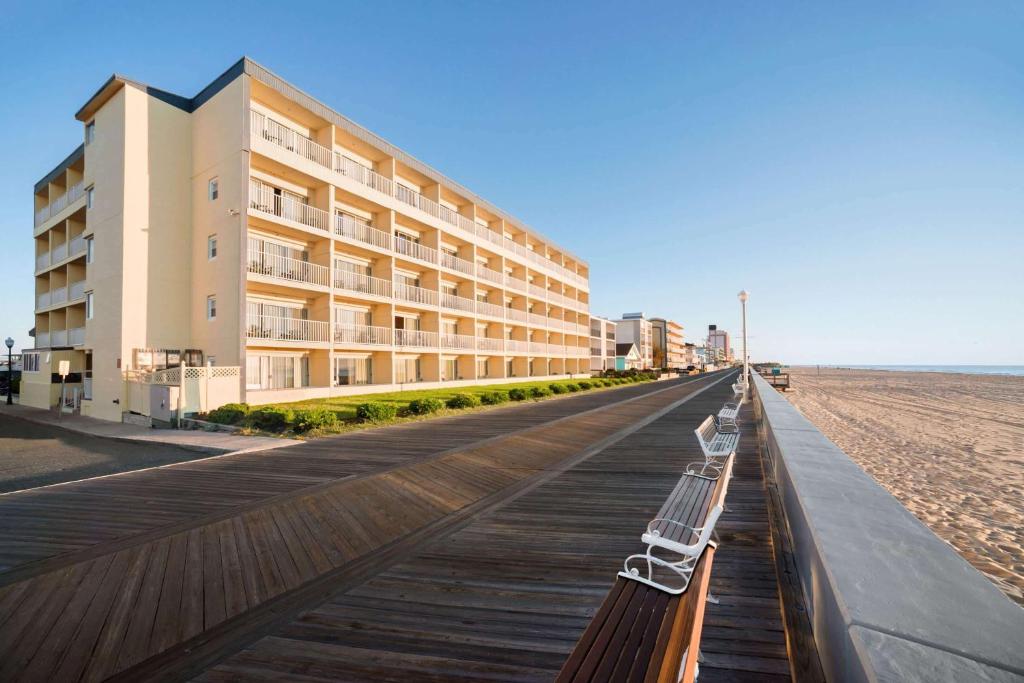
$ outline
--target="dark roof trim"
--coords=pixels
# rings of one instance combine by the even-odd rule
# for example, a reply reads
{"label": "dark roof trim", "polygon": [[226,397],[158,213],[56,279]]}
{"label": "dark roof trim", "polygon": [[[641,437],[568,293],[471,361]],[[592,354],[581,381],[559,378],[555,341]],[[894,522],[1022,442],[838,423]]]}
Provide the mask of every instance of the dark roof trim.
{"label": "dark roof trim", "polygon": [[[616,356],[627,356],[637,347],[634,342],[627,343],[616,343]],[[638,349],[637,351],[638,355],[639,353]]]}
{"label": "dark roof trim", "polygon": [[80,159],[84,156],[84,144],[81,144],[70,154],[53,169],[35,184],[34,191],[39,192],[46,188],[49,183],[55,179],[67,169],[71,165]]}

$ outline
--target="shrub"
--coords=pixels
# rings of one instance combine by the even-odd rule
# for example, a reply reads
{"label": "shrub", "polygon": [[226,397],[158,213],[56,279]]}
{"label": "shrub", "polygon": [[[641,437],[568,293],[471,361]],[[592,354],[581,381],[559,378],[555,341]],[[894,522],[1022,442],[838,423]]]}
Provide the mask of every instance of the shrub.
{"label": "shrub", "polygon": [[535,386],[530,389],[530,396],[533,398],[544,398],[542,397],[550,396],[552,392],[549,388],[539,386]]}
{"label": "shrub", "polygon": [[527,397],[526,392],[520,388],[512,388],[508,393],[510,400],[515,401],[524,401]]}
{"label": "shrub", "polygon": [[613,381],[610,379],[603,379],[601,380],[600,380],[603,386],[608,387],[613,386]]}
{"label": "shrub", "polygon": [[445,407],[445,403],[440,399],[432,397],[425,397],[427,398],[416,399],[410,402],[408,408],[410,413],[416,415],[425,415],[438,412]]}
{"label": "shrub", "polygon": [[549,388],[553,394],[563,394],[567,392],[567,390],[564,385],[557,383],[553,383],[549,385]]}
{"label": "shrub", "polygon": [[244,403],[227,403],[215,409],[208,414],[206,419],[211,422],[231,425],[238,424],[248,414],[250,407]]}
{"label": "shrub", "polygon": [[316,409],[298,410],[294,412],[293,427],[294,431],[299,432],[305,432],[318,429],[322,429],[334,426],[338,421],[336,413],[330,410],[323,408],[314,408]]}
{"label": "shrub", "polygon": [[592,385],[593,384],[589,381],[582,381],[578,383],[579,389],[585,391],[591,389]]}
{"label": "shrub", "polygon": [[475,407],[480,405],[480,399],[473,394],[461,393],[453,396],[447,400],[446,404],[448,408],[455,409],[461,409]]}
{"label": "shrub", "polygon": [[264,431],[280,432],[285,430],[294,421],[294,415],[293,411],[282,407],[274,406],[269,406],[253,410],[246,415],[245,422],[249,426]]}
{"label": "shrub", "polygon": [[356,415],[359,420],[363,422],[382,422],[394,419],[397,415],[398,410],[396,404],[372,401],[360,404],[356,407]]}
{"label": "shrub", "polygon": [[488,405],[497,405],[509,401],[509,393],[504,391],[493,391],[482,394],[480,398],[482,403]]}
{"label": "shrub", "polygon": [[565,386],[568,391],[574,393],[579,391],[580,389],[579,385],[575,383],[567,383]]}

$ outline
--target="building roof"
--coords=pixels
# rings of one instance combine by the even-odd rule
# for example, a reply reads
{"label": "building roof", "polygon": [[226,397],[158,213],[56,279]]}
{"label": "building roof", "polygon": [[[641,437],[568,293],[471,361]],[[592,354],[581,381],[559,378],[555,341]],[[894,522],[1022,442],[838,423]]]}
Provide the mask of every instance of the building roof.
{"label": "building roof", "polygon": [[635,343],[629,342],[627,343],[616,343],[616,355],[625,357],[634,352],[639,356],[639,352],[636,347]]}
{"label": "building roof", "polygon": [[123,86],[131,85],[162,101],[191,113],[241,75],[247,75],[269,87],[361,140],[380,149],[404,164],[452,190],[538,239],[554,246],[562,253],[587,267],[588,263],[565,248],[438,171],[307,94],[249,58],[244,56],[193,97],[189,98],[164,91],[115,73],[100,88],[76,113],[76,119],[85,122]]}

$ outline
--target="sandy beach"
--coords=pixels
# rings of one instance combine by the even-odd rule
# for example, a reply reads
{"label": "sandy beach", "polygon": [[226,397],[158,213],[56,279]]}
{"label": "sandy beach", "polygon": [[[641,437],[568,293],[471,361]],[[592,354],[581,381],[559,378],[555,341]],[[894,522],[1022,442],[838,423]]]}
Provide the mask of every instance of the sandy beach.
{"label": "sandy beach", "polygon": [[792,368],[793,390],[786,396],[831,439],[910,510],[1018,603],[1024,605],[1024,377],[833,369]]}

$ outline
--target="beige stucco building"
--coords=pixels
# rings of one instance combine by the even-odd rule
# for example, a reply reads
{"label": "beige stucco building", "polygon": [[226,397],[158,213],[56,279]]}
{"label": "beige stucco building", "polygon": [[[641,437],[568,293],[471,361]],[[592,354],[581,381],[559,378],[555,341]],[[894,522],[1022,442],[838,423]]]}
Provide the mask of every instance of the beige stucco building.
{"label": "beige stucco building", "polygon": [[590,335],[590,371],[596,373],[615,369],[616,349],[616,323],[609,319],[599,316],[592,315],[590,319],[591,330]]}
{"label": "beige stucco building", "polygon": [[161,369],[183,358],[191,365],[240,366],[239,398],[253,404],[395,389],[413,383],[474,383],[588,372],[590,339],[588,266],[585,262],[475,194],[247,59],[243,58],[193,98],[180,97],[115,75],[75,114],[83,126],[84,143],[35,186],[36,373],[26,373],[23,403],[52,406],[57,396],[52,374],[61,359],[71,360],[70,382],[81,390],[81,412],[117,421],[128,408],[125,374]]}

